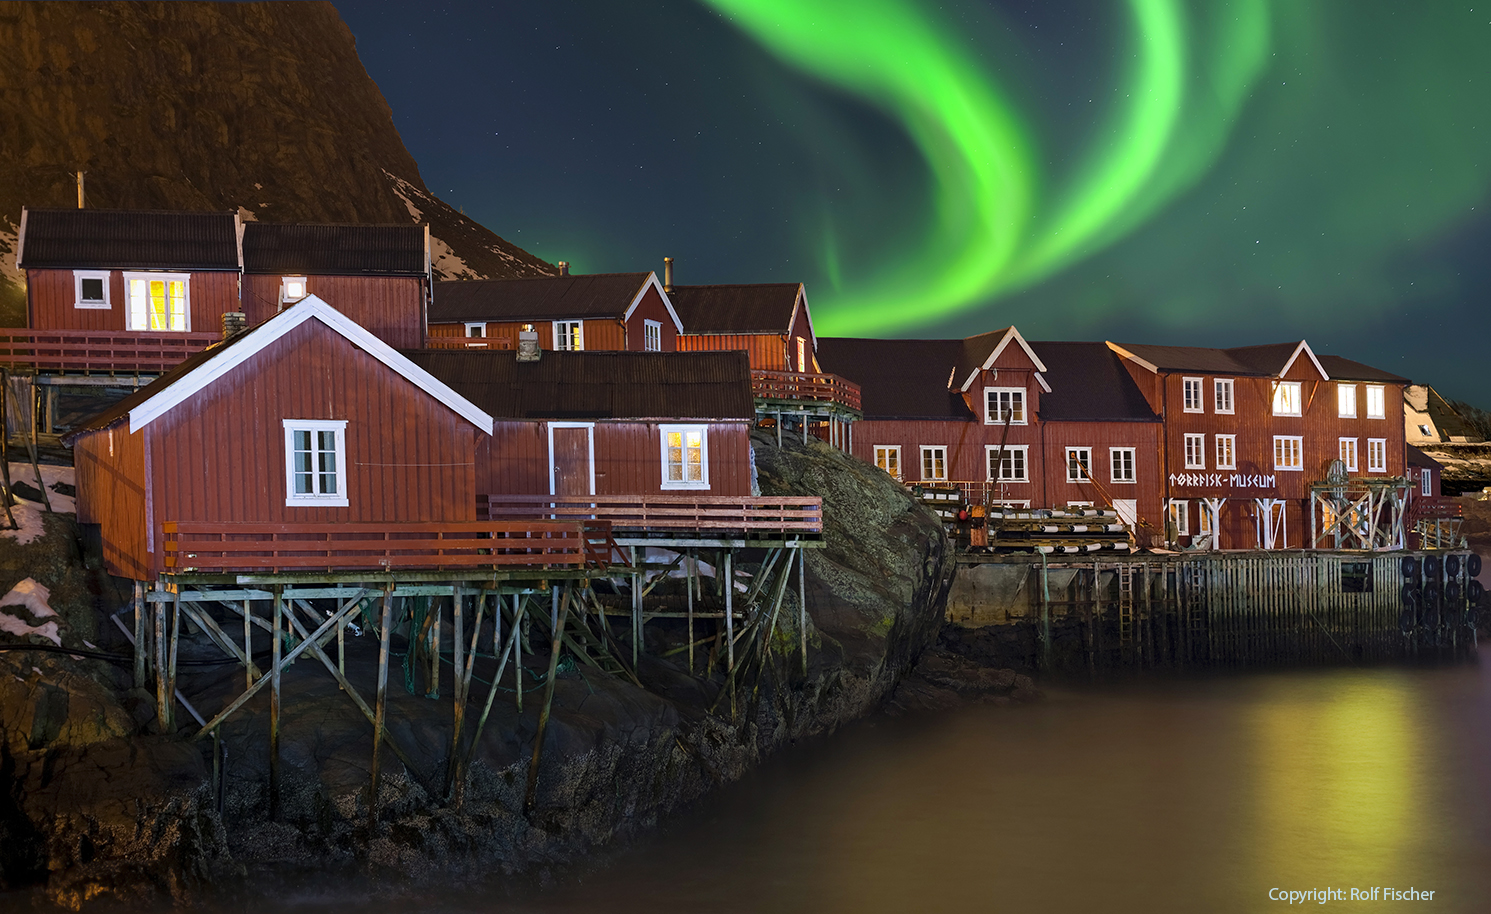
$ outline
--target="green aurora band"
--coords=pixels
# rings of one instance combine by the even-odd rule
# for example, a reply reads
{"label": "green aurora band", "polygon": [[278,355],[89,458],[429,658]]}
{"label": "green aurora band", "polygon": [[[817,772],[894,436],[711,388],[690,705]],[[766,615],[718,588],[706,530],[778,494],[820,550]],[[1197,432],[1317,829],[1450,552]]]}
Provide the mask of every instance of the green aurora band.
{"label": "green aurora band", "polygon": [[[1180,0],[1127,0],[1133,54],[1126,72],[1115,76],[1121,85],[1119,109],[1095,136],[1091,155],[1066,176],[1042,175],[1036,138],[986,62],[974,54],[953,24],[911,0],[703,0],[785,62],[865,99],[902,125],[927,163],[933,186],[932,228],[916,250],[826,297],[819,310],[824,333],[883,333],[936,322],[1032,284],[1120,239],[1204,175],[1225,147],[1230,132],[1270,54],[1270,14],[1266,0],[1230,0],[1190,12]],[[839,242],[829,228],[823,242],[823,270],[831,277],[841,276]]]}

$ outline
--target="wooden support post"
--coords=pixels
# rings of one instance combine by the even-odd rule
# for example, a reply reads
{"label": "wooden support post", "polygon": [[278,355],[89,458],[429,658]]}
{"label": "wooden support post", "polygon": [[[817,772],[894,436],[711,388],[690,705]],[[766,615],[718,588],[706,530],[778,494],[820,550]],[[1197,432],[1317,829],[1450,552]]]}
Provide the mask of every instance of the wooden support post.
{"label": "wooden support post", "polygon": [[164,601],[155,601],[153,633],[154,659],[157,699],[157,721],[161,733],[170,733],[169,721],[171,714],[170,694],[168,690],[168,676],[166,650],[167,641],[165,608]]}
{"label": "wooden support post", "polygon": [[799,614],[800,647],[802,670],[805,677],[807,673],[807,635],[806,628],[808,616],[806,610],[805,565],[806,552],[799,541],[798,550],[798,580]]}
{"label": "wooden support post", "polygon": [[536,798],[537,783],[544,737],[550,715],[555,688],[563,627],[568,616],[573,585],[566,586],[564,595],[556,622],[552,629],[551,652],[545,686],[545,696],[540,712],[528,774],[524,804],[524,815],[531,821]]}
{"label": "wooden support post", "polygon": [[171,697],[176,695],[177,669],[177,662],[181,622],[179,586],[172,585],[172,605],[170,623],[170,638],[168,660],[168,674],[167,693],[168,697],[167,732],[175,732],[174,702]]}
{"label": "wooden support post", "polygon": [[281,813],[280,729],[281,698],[283,597],[281,584],[273,587],[272,614],[270,737],[269,746],[270,783],[269,788],[270,817],[272,821],[279,821]]}
{"label": "wooden support post", "polygon": [[463,612],[464,594],[460,585],[454,585],[452,594],[453,606],[453,665],[453,698],[456,708],[456,716],[459,717],[459,709],[464,700],[462,684],[464,637],[464,621]]}
{"label": "wooden support post", "polygon": [[[12,513],[11,502],[12,483],[8,464],[8,420],[9,376],[5,369],[0,368],[0,501],[4,506],[7,519],[11,529],[18,529],[19,526]],[[142,688],[141,682],[137,681],[136,686]],[[138,636],[135,643],[141,643]]]}
{"label": "wooden support post", "polygon": [[[344,617],[337,623],[337,671],[340,676],[345,677],[345,633],[346,621]],[[360,598],[356,598],[360,603]]]}
{"label": "wooden support post", "polygon": [[733,567],[733,550],[725,550],[724,555],[724,590],[725,618],[727,637],[727,672],[733,673],[735,657],[734,644],[733,596],[734,592]]}
{"label": "wooden support post", "polygon": [[523,705],[523,683],[522,679],[523,663],[522,659],[524,635],[522,631],[524,616],[522,594],[514,593],[513,598],[513,636],[516,642],[514,655],[515,693],[515,702],[517,710],[521,713]]}
{"label": "wooden support post", "polygon": [[631,591],[632,595],[632,612],[631,616],[632,634],[632,651],[633,669],[635,670],[639,662],[642,624],[641,620],[642,610],[641,580],[637,558],[637,549],[634,545],[630,550],[630,557],[633,570]]}
{"label": "wooden support post", "polygon": [[373,755],[371,765],[369,806],[369,822],[375,822],[377,817],[380,767],[380,748],[383,738],[386,720],[387,686],[390,635],[393,622],[393,585],[390,581],[383,595],[381,615],[378,675],[376,689]]}
{"label": "wooden support post", "polygon": [[694,671],[694,616],[693,585],[694,563],[692,556],[692,550],[688,550],[685,569],[688,653],[688,669],[691,676]]}
{"label": "wooden support post", "polygon": [[[245,599],[242,606],[243,618],[243,650],[246,657],[252,658],[252,605],[251,600]],[[246,665],[245,670],[246,683],[245,688],[252,687],[254,680],[254,671]]]}
{"label": "wooden support post", "polygon": [[[141,581],[135,581],[133,587],[134,629],[134,684],[136,689],[145,689],[146,663],[148,652],[146,637],[146,619],[145,583]],[[0,434],[3,434],[3,421],[0,422]],[[0,421],[4,415],[0,414]]]}
{"label": "wooden support post", "polygon": [[517,646],[520,640],[520,606],[518,595],[514,594],[513,610],[514,614],[511,632],[508,638],[506,649],[500,650],[502,600],[500,594],[495,598],[493,654],[498,657],[497,665],[483,710],[477,722],[469,748],[461,755],[452,786],[452,806],[459,810],[463,802],[466,775],[479,747],[481,737],[496,695],[509,656],[516,656]]}

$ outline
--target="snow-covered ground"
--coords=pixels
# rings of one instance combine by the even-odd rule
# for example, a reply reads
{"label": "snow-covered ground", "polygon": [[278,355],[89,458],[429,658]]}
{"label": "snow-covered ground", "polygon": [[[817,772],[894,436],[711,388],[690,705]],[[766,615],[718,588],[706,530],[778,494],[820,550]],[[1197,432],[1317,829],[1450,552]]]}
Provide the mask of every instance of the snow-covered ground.
{"label": "snow-covered ground", "polygon": [[[33,501],[17,496],[17,503],[10,509],[20,529],[10,530],[2,507],[0,507],[0,539],[12,539],[21,545],[29,544],[44,533],[42,517],[45,512],[43,504],[39,501]],[[47,495],[53,511],[60,513],[76,513],[74,498],[54,491],[51,487],[60,482],[70,486],[74,484],[74,468],[42,464],[40,468],[42,481],[47,489]],[[36,473],[31,464],[12,461],[8,464],[11,484],[22,483],[38,489]]]}
{"label": "snow-covered ground", "polygon": [[35,634],[46,638],[61,646],[57,622],[49,621],[36,625],[22,617],[22,613],[29,615],[35,621],[56,617],[57,613],[51,608],[48,602],[50,595],[49,589],[30,578],[25,578],[0,599],[0,631],[19,637]]}

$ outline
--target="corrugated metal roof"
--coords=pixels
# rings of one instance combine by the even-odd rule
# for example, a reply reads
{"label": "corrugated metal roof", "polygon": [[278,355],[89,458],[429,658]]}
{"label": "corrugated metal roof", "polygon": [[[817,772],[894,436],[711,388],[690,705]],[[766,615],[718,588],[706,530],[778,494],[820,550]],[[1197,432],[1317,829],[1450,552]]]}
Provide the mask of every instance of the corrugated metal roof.
{"label": "corrugated metal roof", "polygon": [[976,418],[966,405],[961,395],[949,391],[948,382],[963,353],[965,340],[894,340],[843,338],[820,338],[817,354],[820,366],[826,371],[843,377],[860,385],[862,409],[866,419],[924,418],[971,420]]}
{"label": "corrugated metal roof", "polygon": [[801,289],[800,283],[777,283],[773,284],[700,285],[676,286],[668,293],[686,333],[763,333],[786,334],[790,329],[794,307]]}
{"label": "corrugated metal roof", "polygon": [[243,251],[245,272],[253,273],[340,275],[424,275],[426,266],[425,229],[420,225],[284,224],[250,222],[244,225]]}
{"label": "corrugated metal roof", "polygon": [[445,281],[436,283],[428,317],[430,324],[471,320],[498,321],[549,320],[571,318],[622,318],[648,278],[649,273],[617,273],[613,274],[587,274],[521,279]]}
{"label": "corrugated metal roof", "polygon": [[1407,384],[1411,383],[1409,379],[1343,357],[1327,355],[1317,355],[1318,360],[1333,380],[1375,381]]}
{"label": "corrugated metal roof", "polygon": [[27,209],[19,244],[23,269],[161,269],[190,271],[237,270],[240,262],[234,213],[162,212],[83,209]]}
{"label": "corrugated metal roof", "polygon": [[1264,374],[1232,356],[1229,350],[1199,347],[1167,346],[1123,343],[1118,345],[1126,351],[1158,367],[1159,371],[1191,371],[1210,374],[1253,375]]}
{"label": "corrugated metal roof", "polygon": [[1103,342],[1031,342],[1031,347],[1048,369],[1045,377],[1053,390],[1040,396],[1040,419],[1044,421],[1159,421],[1158,415],[1153,411],[1117,355]]}
{"label": "corrugated metal roof", "polygon": [[497,419],[526,419],[676,418],[681,419],[751,419],[756,415],[746,352],[584,352],[544,351],[538,362],[518,362],[514,350],[407,350],[403,354]]}

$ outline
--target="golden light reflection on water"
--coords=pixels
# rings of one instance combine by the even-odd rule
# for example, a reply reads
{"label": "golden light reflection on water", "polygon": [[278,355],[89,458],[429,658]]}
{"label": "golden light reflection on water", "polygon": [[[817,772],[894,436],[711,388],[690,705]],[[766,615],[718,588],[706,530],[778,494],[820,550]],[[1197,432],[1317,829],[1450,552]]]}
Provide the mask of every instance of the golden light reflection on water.
{"label": "golden light reflection on water", "polygon": [[1423,739],[1410,697],[1399,682],[1358,678],[1347,687],[1278,694],[1254,708],[1249,720],[1256,758],[1248,767],[1256,779],[1256,846],[1260,881],[1293,887],[1379,885],[1403,873],[1424,829],[1424,773],[1415,762]]}

